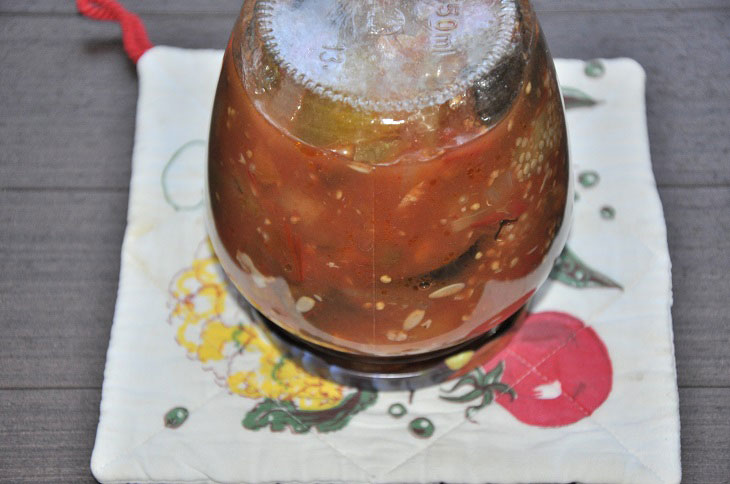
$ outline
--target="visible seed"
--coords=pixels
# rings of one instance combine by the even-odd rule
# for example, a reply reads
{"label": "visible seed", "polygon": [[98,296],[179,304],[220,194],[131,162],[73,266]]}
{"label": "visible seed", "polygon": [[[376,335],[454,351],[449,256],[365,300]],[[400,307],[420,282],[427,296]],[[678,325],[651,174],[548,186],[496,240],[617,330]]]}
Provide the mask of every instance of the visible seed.
{"label": "visible seed", "polygon": [[238,162],[244,165],[246,165],[246,160],[243,154],[239,154],[239,158]]}
{"label": "visible seed", "polygon": [[463,283],[456,283],[443,287],[429,294],[429,298],[434,299],[446,297],[456,294],[462,290],[466,285]]}
{"label": "visible seed", "polygon": [[361,163],[355,162],[353,162],[348,164],[348,168],[349,167],[354,170],[361,173],[368,174],[373,170],[370,166]]}
{"label": "visible seed", "polygon": [[442,225],[446,225],[448,222],[448,220],[446,219],[440,219],[439,223]]}
{"label": "visible seed", "polygon": [[518,262],[518,258],[516,257],[512,259],[510,263],[510,268],[512,268],[516,266]]}
{"label": "visible seed", "polygon": [[385,307],[385,303],[381,301],[377,301],[379,302],[376,302],[375,306],[377,310],[383,310]]}
{"label": "visible seed", "polygon": [[472,211],[476,211],[480,209],[480,203],[475,203],[471,205],[470,208]]}
{"label": "visible seed", "polygon": [[343,194],[342,190],[337,190],[335,194],[335,198],[338,200],[342,199]]}
{"label": "visible seed", "polygon": [[387,284],[391,282],[392,280],[390,276],[386,275],[382,275],[379,280],[383,283]]}
{"label": "visible seed", "polygon": [[429,319],[427,320],[421,324],[421,326],[427,329],[429,328],[433,320]]}
{"label": "visible seed", "polygon": [[467,350],[450,357],[445,360],[445,363],[448,368],[454,371],[458,370],[464,367],[472,358],[474,354],[474,350]]}
{"label": "visible seed", "polygon": [[271,223],[270,219],[267,218],[266,217],[264,221],[265,225],[271,225]]}
{"label": "visible seed", "polygon": [[425,192],[424,186],[424,181],[421,181],[408,191],[404,197],[400,201],[397,208],[403,208],[413,204],[417,202],[422,197]]}
{"label": "visible seed", "polygon": [[303,313],[308,311],[312,309],[315,305],[315,300],[307,296],[302,296],[297,300],[296,304],[296,308],[299,312]]}
{"label": "visible seed", "polygon": [[317,301],[321,302],[323,301],[322,297],[316,294],[313,295],[313,296]]}
{"label": "visible seed", "polygon": [[407,339],[407,335],[404,331],[400,331],[391,330],[386,333],[387,340],[399,342]]}
{"label": "visible seed", "polygon": [[403,329],[408,331],[414,328],[422,321],[425,314],[425,310],[414,310],[406,317],[403,323]]}
{"label": "visible seed", "polygon": [[461,212],[466,212],[466,207],[464,206],[465,207],[461,207]]}
{"label": "visible seed", "polygon": [[252,158],[253,154],[251,150],[246,150],[246,156],[248,159]]}
{"label": "visible seed", "polygon": [[507,128],[508,132],[512,130],[513,126],[513,121],[511,118],[508,123]]}
{"label": "visible seed", "polygon": [[466,195],[461,195],[463,196],[460,196],[459,200],[458,200],[460,204],[462,204],[466,203],[468,199]]}
{"label": "visible seed", "polygon": [[291,216],[290,218],[290,222],[293,224],[295,224],[302,220],[301,219],[299,216]]}
{"label": "visible seed", "polygon": [[530,94],[532,87],[531,81],[530,83],[529,81],[525,89],[526,94]]}
{"label": "visible seed", "polygon": [[368,309],[372,307],[374,305],[370,302],[366,302],[364,303],[363,304],[363,308]]}
{"label": "visible seed", "polygon": [[500,266],[500,265],[499,261],[493,261],[490,266],[492,270],[497,271],[495,270],[499,270]]}

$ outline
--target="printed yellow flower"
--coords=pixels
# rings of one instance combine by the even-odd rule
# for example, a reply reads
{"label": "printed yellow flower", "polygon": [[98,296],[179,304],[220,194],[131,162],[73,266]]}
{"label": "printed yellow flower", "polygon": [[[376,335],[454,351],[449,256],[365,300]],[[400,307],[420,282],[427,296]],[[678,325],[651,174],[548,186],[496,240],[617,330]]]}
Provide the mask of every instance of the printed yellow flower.
{"label": "printed yellow flower", "polygon": [[333,407],[342,401],[344,387],[309,374],[281,354],[259,329],[248,321],[236,298],[208,241],[200,246],[190,267],[183,269],[172,280],[170,286],[172,305],[169,321],[176,330],[176,340],[187,351],[188,355],[200,361],[205,368],[213,371],[219,384],[224,385],[233,393],[249,398],[268,398],[291,401],[304,410],[321,410]]}

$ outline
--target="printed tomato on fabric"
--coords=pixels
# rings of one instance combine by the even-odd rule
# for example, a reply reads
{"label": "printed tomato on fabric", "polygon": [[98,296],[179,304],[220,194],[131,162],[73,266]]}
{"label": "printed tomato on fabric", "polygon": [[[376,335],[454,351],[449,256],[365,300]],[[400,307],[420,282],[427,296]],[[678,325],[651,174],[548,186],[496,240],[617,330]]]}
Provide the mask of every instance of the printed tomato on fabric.
{"label": "printed tomato on fabric", "polygon": [[560,312],[542,312],[529,315],[522,329],[503,353],[495,359],[504,361],[504,373],[502,381],[513,388],[518,397],[512,398],[506,394],[499,395],[496,400],[519,420],[527,424],[539,426],[561,426],[576,422],[592,414],[608,397],[612,386],[612,366],[606,347],[595,331],[573,316]]}

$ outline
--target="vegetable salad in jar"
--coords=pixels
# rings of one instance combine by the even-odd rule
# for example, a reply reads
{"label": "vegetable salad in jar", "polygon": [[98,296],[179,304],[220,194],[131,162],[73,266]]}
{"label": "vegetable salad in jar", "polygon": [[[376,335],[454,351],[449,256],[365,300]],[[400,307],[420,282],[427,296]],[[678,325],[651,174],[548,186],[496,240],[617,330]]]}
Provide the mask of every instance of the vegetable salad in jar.
{"label": "vegetable salad in jar", "polygon": [[563,106],[552,62],[536,17],[526,1],[491,0],[372,2],[326,0],[246,1],[226,50],[212,116],[208,166],[209,233],[224,268],[244,297],[270,320],[288,332],[312,344],[346,353],[386,357],[422,354],[459,345],[491,330],[522,307],[549,273],[566,240],[572,200]]}

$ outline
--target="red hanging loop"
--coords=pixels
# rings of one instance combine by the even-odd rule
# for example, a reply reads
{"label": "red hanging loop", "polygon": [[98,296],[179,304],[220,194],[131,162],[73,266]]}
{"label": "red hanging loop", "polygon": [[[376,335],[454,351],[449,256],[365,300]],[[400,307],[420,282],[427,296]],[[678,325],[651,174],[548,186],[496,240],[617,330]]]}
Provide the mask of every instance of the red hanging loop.
{"label": "red hanging loop", "polygon": [[122,32],[124,49],[130,59],[136,63],[141,56],[149,49],[154,46],[150,41],[143,23],[139,17],[133,13],[127,10],[115,0],[76,0],[77,9],[82,15],[96,20],[107,21],[115,21],[120,24]]}

